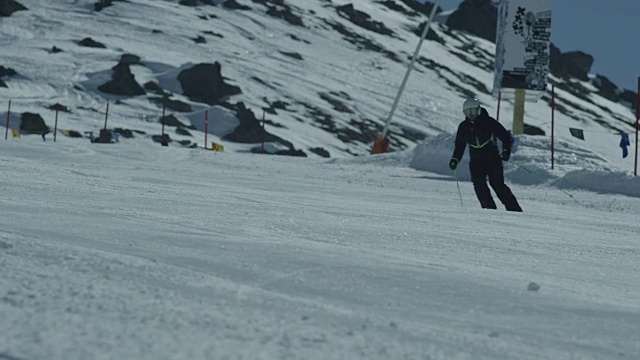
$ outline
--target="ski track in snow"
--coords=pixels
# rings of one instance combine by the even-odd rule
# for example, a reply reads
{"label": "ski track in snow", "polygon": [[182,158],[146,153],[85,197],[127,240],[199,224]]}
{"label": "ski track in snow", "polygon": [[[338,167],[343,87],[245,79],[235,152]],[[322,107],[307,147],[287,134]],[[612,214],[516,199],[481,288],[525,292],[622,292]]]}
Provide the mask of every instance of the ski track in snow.
{"label": "ski track in snow", "polygon": [[[579,202],[550,201],[551,187],[511,185],[527,212],[520,214],[478,209],[469,182],[462,182],[464,207],[460,207],[452,179],[404,167],[407,155],[401,153],[368,159],[316,160],[167,148],[152,150],[129,141],[117,146],[97,146],[80,139],[52,145],[25,138],[21,143],[0,143],[0,177],[5,189],[0,212],[0,285],[1,353],[21,359],[118,358],[375,358],[494,359],[603,358],[630,356],[640,351],[640,344],[630,336],[640,325],[637,280],[637,201],[623,196],[578,192]],[[624,209],[606,208],[612,198],[617,198]],[[542,287],[536,292],[526,290],[532,280]]]}

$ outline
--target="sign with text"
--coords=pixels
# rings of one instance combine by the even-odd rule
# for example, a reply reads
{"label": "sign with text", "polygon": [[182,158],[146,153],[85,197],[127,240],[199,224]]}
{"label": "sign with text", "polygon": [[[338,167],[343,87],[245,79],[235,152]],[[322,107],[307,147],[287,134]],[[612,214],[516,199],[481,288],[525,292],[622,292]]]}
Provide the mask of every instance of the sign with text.
{"label": "sign with text", "polygon": [[547,88],[550,58],[550,46],[551,10],[552,0],[502,0],[499,5],[496,38],[496,51],[493,92],[495,96],[500,92],[508,97],[518,89],[525,90],[526,100],[537,100]]}

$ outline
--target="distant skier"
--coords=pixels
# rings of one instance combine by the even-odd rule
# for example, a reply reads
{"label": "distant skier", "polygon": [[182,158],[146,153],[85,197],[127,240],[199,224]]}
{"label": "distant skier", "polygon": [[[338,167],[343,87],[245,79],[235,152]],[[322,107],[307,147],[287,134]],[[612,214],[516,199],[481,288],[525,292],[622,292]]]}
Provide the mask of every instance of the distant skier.
{"label": "distant skier", "polygon": [[[487,112],[475,98],[469,98],[463,102],[463,112],[466,118],[458,127],[453,155],[449,163],[450,170],[455,170],[463,155],[466,145],[469,144],[470,168],[471,177],[475,192],[482,208],[497,209],[486,181],[488,176],[489,183],[502,203],[508,211],[522,212],[520,205],[508,186],[504,182],[503,166],[502,161],[508,161],[511,153],[511,137],[507,130]],[[499,153],[498,147],[494,140],[496,136],[502,143],[503,152]]]}

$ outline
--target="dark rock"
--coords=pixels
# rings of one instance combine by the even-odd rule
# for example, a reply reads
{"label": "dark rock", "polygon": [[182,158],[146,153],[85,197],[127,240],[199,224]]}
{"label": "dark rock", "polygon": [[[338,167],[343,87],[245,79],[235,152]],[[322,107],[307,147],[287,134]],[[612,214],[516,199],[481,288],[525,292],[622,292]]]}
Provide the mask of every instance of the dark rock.
{"label": "dark rock", "polygon": [[[443,39],[431,28],[430,28],[427,33],[426,38],[428,40],[435,41],[439,43],[444,45],[445,43],[444,39]],[[414,32],[418,37],[422,36],[422,32],[423,32],[426,25],[426,21],[422,22]]]}
{"label": "dark rock", "polygon": [[192,134],[186,129],[182,127],[178,127],[177,129],[176,127],[176,133],[180,135],[188,136],[192,136]]}
{"label": "dark rock", "polygon": [[223,3],[223,7],[236,10],[250,10],[252,9],[248,6],[239,4],[236,0],[228,0]]}
{"label": "dark rock", "polygon": [[621,100],[629,104],[632,109],[634,110],[637,108],[638,104],[638,94],[632,91],[628,90],[624,90],[619,96]]}
{"label": "dark rock", "polygon": [[172,141],[169,135],[167,134],[163,134],[165,135],[152,135],[151,137],[154,142],[158,142],[159,143],[164,145],[162,146],[167,146],[169,142],[170,144]]}
{"label": "dark rock", "polygon": [[[413,10],[421,13],[425,15],[429,16],[434,5],[434,3],[430,2],[426,2],[423,4],[415,0],[400,0],[400,1]],[[438,13],[442,11],[442,10],[439,6],[435,13]]]}
{"label": "dark rock", "polygon": [[132,65],[141,65],[141,59],[138,55],[128,54],[123,54],[120,59],[119,64]]}
{"label": "dark rock", "polygon": [[354,9],[353,4],[347,4],[345,5],[336,7],[337,12],[339,14],[358,26],[368,30],[379,34],[393,36],[394,32],[388,28],[381,22],[370,19],[372,18],[368,14],[359,10]]}
{"label": "dark rock", "polygon": [[181,122],[173,115],[166,115],[168,116],[161,117],[159,121],[160,123],[166,125],[164,126],[182,127],[186,127],[186,125]]}
{"label": "dark rock", "polygon": [[0,87],[8,88],[6,87],[8,87],[5,82],[1,79],[0,80]]}
{"label": "dark rock", "polygon": [[291,148],[287,150],[280,150],[273,153],[273,154],[278,155],[292,156],[301,157],[307,157],[307,155],[304,151],[300,150],[296,150],[292,148]]}
{"label": "dark rock", "polygon": [[550,72],[554,75],[561,78],[568,78],[569,76],[567,65],[563,60],[561,50],[552,43],[550,45]]}
{"label": "dark rock", "polygon": [[274,17],[279,18],[291,24],[296,26],[300,26],[305,27],[301,17],[297,15],[292,12],[290,7],[283,2],[277,6],[271,6],[267,5],[267,1],[254,1],[255,2],[264,3],[268,8],[266,14]]}
{"label": "dark rock", "polygon": [[206,39],[202,36],[199,35],[198,37],[192,39],[194,42],[198,44],[199,43],[206,43]]}
{"label": "dark rock", "polygon": [[55,46],[54,45],[50,51],[52,53],[58,53],[63,52],[63,50]]}
{"label": "dark rock", "polygon": [[49,106],[48,109],[58,111],[69,113],[71,112],[67,107],[59,103],[56,103],[56,104]]}
{"label": "dark rock", "polygon": [[241,92],[239,87],[226,84],[221,74],[221,66],[217,61],[213,64],[199,64],[189,69],[182,71],[178,76],[178,80],[181,84],[183,90],[183,94],[190,98],[192,101],[203,102],[212,105],[219,104],[224,98],[228,96],[240,94]]}
{"label": "dark rock", "polygon": [[96,48],[105,48],[107,47],[103,44],[92,39],[88,37],[86,38],[85,38],[78,43],[80,46]]}
{"label": "dark rock", "polygon": [[132,130],[129,129],[115,128],[114,131],[124,138],[133,138],[134,136]]}
{"label": "dark rock", "polygon": [[115,1],[127,1],[125,0],[98,0],[98,2],[94,3],[94,10],[98,12],[107,7],[112,6]]}
{"label": "dark rock", "polygon": [[523,123],[523,133],[527,135],[541,136],[545,136],[545,131],[538,127],[531,125],[525,123],[524,125]]}
{"label": "dark rock", "polygon": [[[415,11],[406,10],[406,8],[398,4],[393,0],[385,0],[383,1],[376,1],[376,3],[378,3],[394,11],[399,12],[405,15],[410,16],[416,16],[419,14]],[[411,2],[415,3],[421,6],[425,6],[424,5],[414,0],[411,0]]]}
{"label": "dark rock", "polygon": [[575,51],[563,53],[552,43],[550,47],[550,72],[554,75],[561,78],[566,79],[572,76],[584,81],[588,81],[589,79],[588,75],[595,59],[590,55],[581,51]]}
{"label": "dark rock", "polygon": [[144,84],[144,89],[148,90],[149,91],[153,91],[155,94],[163,96],[168,96],[169,94],[165,92],[163,88],[157,83],[152,81],[148,82]]}
{"label": "dark rock", "polygon": [[619,95],[620,89],[612,82],[606,77],[601,75],[597,75],[593,82],[598,90],[598,94],[605,98],[614,102],[618,102],[620,99]]}
{"label": "dark rock", "polygon": [[42,117],[36,113],[32,113],[26,112],[21,114],[21,122],[20,129],[21,133],[28,134],[42,134],[46,132],[50,132],[49,127],[45,123]]}
{"label": "dark rock", "polygon": [[196,0],[180,0],[179,5],[195,7],[196,6],[198,6],[198,1]]}
{"label": "dark rock", "polygon": [[3,66],[0,66],[0,78],[2,77],[9,76],[13,76],[17,75],[17,73],[14,69],[10,68],[7,68]]}
{"label": "dark rock", "polygon": [[290,52],[280,51],[283,55],[293,58],[297,60],[303,60],[303,56],[298,53],[294,52]]}
{"label": "dark rock", "polygon": [[112,6],[114,0],[99,0],[98,2],[94,3],[94,10],[98,12],[107,7]]}
{"label": "dark rock", "polygon": [[229,109],[234,110],[240,123],[232,132],[224,136],[222,139],[242,143],[248,143],[275,142],[285,145],[288,148],[292,148],[292,144],[274,135],[270,134],[263,129],[259,120],[255,117],[254,113],[241,102],[237,103],[239,104],[231,105],[226,103],[222,105]]}
{"label": "dark rock", "polygon": [[8,17],[12,15],[13,13],[17,11],[28,10],[26,7],[14,0],[0,0],[0,17]]}
{"label": "dark rock", "polygon": [[132,96],[143,95],[147,92],[136,82],[134,75],[131,72],[129,64],[120,63],[113,67],[112,80],[98,87],[98,90],[107,93],[125,96]]}
{"label": "dark rock", "polygon": [[158,104],[163,105],[168,109],[179,112],[192,112],[192,107],[188,104],[178,100],[173,100],[166,97],[153,97],[148,100]]}
{"label": "dark rock", "polygon": [[584,81],[588,81],[589,79],[588,75],[594,62],[594,58],[590,55],[581,51],[574,51],[570,52],[564,53],[562,55],[563,62],[567,64],[567,68],[569,75],[577,78]]}
{"label": "dark rock", "polygon": [[457,10],[452,13],[448,18],[446,24],[451,28],[468,32],[495,43],[496,39],[497,17],[498,10],[496,5],[490,0],[465,0],[460,5]]}
{"label": "dark rock", "polygon": [[81,138],[83,137],[81,133],[77,131],[73,130],[68,130],[65,135],[72,138]]}
{"label": "dark rock", "polygon": [[320,147],[315,147],[317,148],[311,148],[308,150],[324,158],[330,158],[330,153],[326,150],[325,149]]}

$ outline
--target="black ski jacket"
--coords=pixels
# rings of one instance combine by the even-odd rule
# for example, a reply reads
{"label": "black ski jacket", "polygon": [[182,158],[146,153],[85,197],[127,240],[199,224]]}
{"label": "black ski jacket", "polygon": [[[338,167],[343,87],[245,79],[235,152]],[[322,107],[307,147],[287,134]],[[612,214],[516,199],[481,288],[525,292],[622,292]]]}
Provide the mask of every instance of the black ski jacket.
{"label": "black ski jacket", "polygon": [[474,120],[465,119],[458,127],[455,143],[455,147],[452,158],[460,162],[463,156],[466,145],[469,144],[469,153],[471,162],[480,161],[494,161],[500,159],[497,145],[494,138],[497,137],[502,143],[503,150],[507,149],[511,150],[511,138],[509,133],[500,123],[490,116],[486,110],[482,108],[479,116]]}

